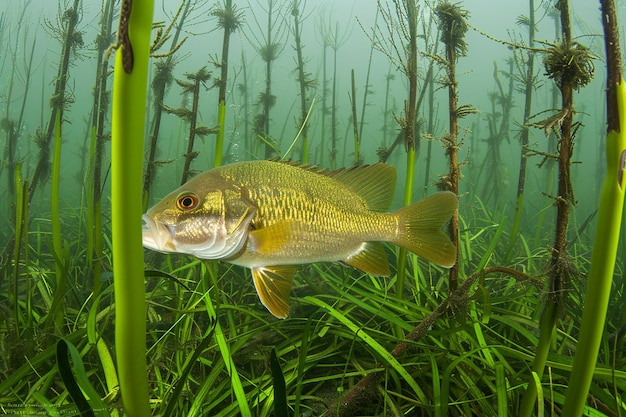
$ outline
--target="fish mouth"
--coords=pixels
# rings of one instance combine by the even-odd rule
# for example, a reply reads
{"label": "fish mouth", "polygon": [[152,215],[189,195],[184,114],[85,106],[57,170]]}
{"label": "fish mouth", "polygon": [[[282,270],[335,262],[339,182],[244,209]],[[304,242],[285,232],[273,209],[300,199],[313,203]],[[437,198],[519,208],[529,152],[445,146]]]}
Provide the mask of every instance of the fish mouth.
{"label": "fish mouth", "polygon": [[144,247],[157,251],[164,252],[174,252],[175,248],[173,244],[173,236],[174,234],[171,226],[165,224],[155,220],[145,213],[142,217],[142,242]]}

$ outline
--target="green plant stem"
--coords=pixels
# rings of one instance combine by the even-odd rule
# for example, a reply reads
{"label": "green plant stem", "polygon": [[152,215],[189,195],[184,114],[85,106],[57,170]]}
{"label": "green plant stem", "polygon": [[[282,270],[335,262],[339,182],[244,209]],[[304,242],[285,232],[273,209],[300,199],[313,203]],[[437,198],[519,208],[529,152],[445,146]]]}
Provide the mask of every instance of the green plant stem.
{"label": "green plant stem", "polygon": [[61,233],[61,226],[59,210],[59,197],[60,183],[61,161],[61,123],[62,111],[58,111],[56,115],[53,158],[52,169],[52,181],[50,202],[51,204],[51,224],[52,240],[55,263],[56,288],[55,288],[53,301],[46,324],[51,325],[53,321],[57,329],[63,325],[64,317],[63,310],[61,307],[65,297],[66,287],[66,263],[67,259],[64,255]]}
{"label": "green plant stem", "polygon": [[[14,262],[13,279],[13,293],[14,297],[13,302],[15,321],[15,340],[20,340],[19,302],[19,284],[20,256],[22,244],[24,213],[25,209],[28,205],[24,198],[24,186],[25,182],[23,178],[22,169],[22,162],[17,162],[14,169],[15,205],[15,238],[13,262]],[[30,310],[27,312],[30,314]]]}
{"label": "green plant stem", "polygon": [[[330,163],[331,169],[335,169],[337,165],[337,115],[336,117],[337,110],[336,101],[337,79],[337,57],[338,45],[333,45],[333,79],[332,84],[331,107],[331,154]],[[338,29],[335,30],[335,35],[337,35]]]}
{"label": "green plant stem", "polygon": [[303,164],[308,164],[308,138],[307,113],[308,107],[307,102],[306,91],[308,87],[308,74],[306,74],[304,68],[303,47],[301,39],[301,34],[302,30],[301,25],[301,12],[300,8],[301,4],[300,0],[293,0],[291,6],[294,19],[294,36],[297,61],[298,80],[300,99],[300,115],[299,128],[302,133],[302,140],[301,155],[300,159]]}
{"label": "green plant stem", "polygon": [[107,0],[103,5],[103,11],[100,21],[100,28],[98,48],[98,57],[96,65],[96,77],[95,82],[90,143],[88,177],[90,183],[87,189],[87,262],[91,271],[93,280],[93,294],[98,295],[101,289],[101,276],[104,240],[102,229],[102,162],[105,150],[104,130],[108,111],[109,96],[107,92],[107,83],[109,76],[109,66],[105,40],[110,36],[112,25],[114,4],[113,0]]}
{"label": "green plant stem", "polygon": [[115,58],[112,117],[111,193],[112,215],[112,242],[115,301],[115,337],[119,384],[126,416],[150,416],[146,358],[146,313],[143,253],[141,230],[142,198],[142,173],[144,124],[148,67],[153,8],[153,0],[133,0],[128,25],[129,38],[132,45],[133,67],[129,74],[125,72],[123,65],[124,45],[117,52]]}
{"label": "green plant stem", "polygon": [[217,134],[216,141],[214,160],[214,167],[218,167],[222,165],[223,153],[223,148],[225,128],[226,106],[224,100],[220,100],[218,107],[218,123],[219,129]]}
{"label": "green plant stem", "polygon": [[623,159],[626,154],[626,137],[623,131],[626,120],[626,86],[622,80],[621,55],[619,40],[615,2],[611,0],[602,0],[602,10],[608,70],[607,85],[607,109],[608,131],[606,144],[607,172],[601,192],[597,227],[591,262],[579,337],[562,415],[576,417],[582,414],[592,380],[594,369],[603,335],[618,246],[624,199],[624,168]]}
{"label": "green plant stem", "polygon": [[[359,126],[358,137],[361,138],[363,137],[363,130],[365,115],[365,111],[368,104],[367,100],[368,94],[370,91],[370,78],[372,63],[373,55],[376,48],[375,42],[370,42],[370,51],[367,68],[365,82],[365,87],[363,95],[363,99],[360,118],[359,122]],[[378,17],[381,9],[377,6],[372,30],[371,39],[375,39],[377,25],[378,21]],[[389,87],[388,84],[389,79],[387,82],[387,88]],[[386,144],[383,139],[383,144]],[[386,95],[388,92],[386,90]]]}
{"label": "green plant stem", "polygon": [[541,315],[539,327],[540,333],[531,370],[531,375],[529,378],[529,382],[520,407],[519,416],[531,416],[534,408],[538,393],[535,386],[532,382],[536,376],[541,381],[547,361],[552,339],[554,332],[556,319],[558,314],[557,302],[548,301]]}
{"label": "green plant stem", "polygon": [[360,165],[360,148],[358,126],[357,120],[356,101],[356,97],[355,74],[353,68],[351,71],[351,105],[353,121],[353,130],[354,152],[354,160],[353,162],[355,166]]}
{"label": "green plant stem", "polygon": [[[413,181],[414,177],[416,152],[414,148],[408,150],[406,161],[406,172],[404,196],[404,205],[407,206],[411,204],[412,200]],[[395,288],[397,298],[403,298],[405,278],[406,276],[406,269],[407,251],[401,247],[398,252],[398,257],[397,278]]]}
{"label": "green plant stem", "polygon": [[[225,129],[226,107],[225,103],[228,72],[230,36],[238,26],[234,21],[232,25],[224,24],[224,33],[222,47],[221,65],[220,66],[221,73],[219,81],[218,104],[218,124],[219,128],[216,139],[214,162],[215,167],[221,166],[223,155],[223,145],[225,133]],[[233,7],[232,0],[226,0],[224,3],[224,11],[225,15],[230,15],[234,17],[236,13]]]}

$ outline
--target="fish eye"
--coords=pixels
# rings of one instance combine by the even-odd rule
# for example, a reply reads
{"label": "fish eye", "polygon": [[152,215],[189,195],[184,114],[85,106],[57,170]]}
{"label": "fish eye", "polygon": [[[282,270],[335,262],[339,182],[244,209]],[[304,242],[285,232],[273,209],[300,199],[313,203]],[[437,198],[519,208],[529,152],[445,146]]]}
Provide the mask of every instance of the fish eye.
{"label": "fish eye", "polygon": [[199,198],[197,194],[190,192],[184,192],[177,197],[176,202],[178,208],[182,210],[187,211],[194,209],[199,206]]}

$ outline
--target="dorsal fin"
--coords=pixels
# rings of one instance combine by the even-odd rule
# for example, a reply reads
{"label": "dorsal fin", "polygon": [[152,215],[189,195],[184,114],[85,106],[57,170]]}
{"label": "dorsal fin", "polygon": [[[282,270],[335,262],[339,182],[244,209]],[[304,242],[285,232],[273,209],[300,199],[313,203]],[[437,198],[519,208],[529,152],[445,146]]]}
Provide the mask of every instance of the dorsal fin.
{"label": "dorsal fin", "polygon": [[377,163],[372,165],[366,165],[332,171],[323,173],[323,174],[338,180],[365,200],[370,210],[382,212],[388,210],[391,205],[394,195],[396,180],[396,168],[392,165],[381,163]]}

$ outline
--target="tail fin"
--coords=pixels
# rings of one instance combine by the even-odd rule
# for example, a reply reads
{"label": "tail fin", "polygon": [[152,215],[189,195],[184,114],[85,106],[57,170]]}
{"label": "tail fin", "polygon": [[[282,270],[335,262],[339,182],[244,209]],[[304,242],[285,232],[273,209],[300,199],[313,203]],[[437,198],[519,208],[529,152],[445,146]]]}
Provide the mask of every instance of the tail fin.
{"label": "tail fin", "polygon": [[391,242],[445,268],[451,268],[456,262],[456,248],[442,229],[443,225],[449,220],[458,206],[458,198],[453,192],[438,192],[416,203],[391,213],[399,219],[397,237]]}

